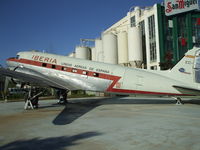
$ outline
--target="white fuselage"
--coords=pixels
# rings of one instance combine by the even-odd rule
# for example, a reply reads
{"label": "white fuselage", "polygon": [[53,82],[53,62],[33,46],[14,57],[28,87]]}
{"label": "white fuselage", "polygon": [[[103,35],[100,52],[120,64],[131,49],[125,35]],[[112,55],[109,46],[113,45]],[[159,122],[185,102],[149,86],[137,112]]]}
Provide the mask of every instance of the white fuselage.
{"label": "white fuselage", "polygon": [[[10,68],[15,68],[17,67],[16,71],[23,72],[29,74],[33,74],[36,76],[42,76],[51,80],[55,82],[61,86],[66,88],[70,90],[80,90],[96,91],[112,93],[125,94],[141,94],[164,95],[189,95],[182,93],[173,87],[173,85],[177,85],[184,86],[186,82],[174,78],[170,71],[154,71],[141,69],[137,69],[119,66],[119,65],[106,64],[104,63],[91,61],[63,56],[51,54],[38,52],[18,52],[19,58],[11,58],[7,60],[7,63]],[[29,70],[33,70],[33,72],[27,71],[26,68],[29,68]],[[196,84],[192,85],[196,87]]]}

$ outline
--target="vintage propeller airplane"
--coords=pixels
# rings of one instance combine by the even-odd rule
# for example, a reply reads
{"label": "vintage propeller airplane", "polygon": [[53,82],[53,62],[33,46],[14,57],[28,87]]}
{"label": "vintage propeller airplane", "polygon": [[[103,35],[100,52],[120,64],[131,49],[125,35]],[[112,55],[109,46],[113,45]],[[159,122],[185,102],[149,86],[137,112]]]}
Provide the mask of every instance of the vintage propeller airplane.
{"label": "vintage propeller airplane", "polygon": [[100,62],[91,61],[52,54],[32,51],[19,52],[16,57],[7,59],[8,69],[1,67],[0,70],[0,75],[10,77],[14,79],[18,79],[22,84],[36,84],[42,86],[47,86],[66,91],[73,90],[79,90],[96,91],[108,93],[114,93],[122,95],[137,94],[146,94],[164,96],[170,96],[176,98],[177,104],[181,104],[181,98],[184,96],[196,96],[200,95],[200,48],[195,47],[188,51],[185,55],[171,70],[163,71],[149,70],[133,68],[124,67],[117,65],[108,64]]}

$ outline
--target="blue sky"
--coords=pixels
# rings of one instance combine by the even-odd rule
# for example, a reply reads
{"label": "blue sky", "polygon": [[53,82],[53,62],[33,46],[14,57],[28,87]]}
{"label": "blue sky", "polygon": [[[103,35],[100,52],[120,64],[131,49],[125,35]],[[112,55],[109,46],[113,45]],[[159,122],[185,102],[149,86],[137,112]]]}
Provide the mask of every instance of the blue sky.
{"label": "blue sky", "polygon": [[119,20],[126,15],[131,6],[151,6],[156,3],[160,3],[164,1],[160,0],[0,0],[0,49],[1,53],[0,58],[0,64],[5,65],[5,60],[9,57],[15,56],[17,52],[35,49],[43,51],[44,50],[48,52],[64,55],[74,51],[75,46],[80,44],[80,38],[95,38],[99,37],[102,31],[103,31]]}

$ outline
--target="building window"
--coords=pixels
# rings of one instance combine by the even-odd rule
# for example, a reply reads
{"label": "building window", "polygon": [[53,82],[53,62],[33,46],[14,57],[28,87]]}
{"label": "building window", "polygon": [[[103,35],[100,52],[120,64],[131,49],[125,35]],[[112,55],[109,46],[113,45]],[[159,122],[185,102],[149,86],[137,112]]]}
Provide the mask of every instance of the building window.
{"label": "building window", "polygon": [[42,63],[42,67],[47,67],[47,64],[46,63]]}
{"label": "building window", "polygon": [[192,18],[192,22],[193,28],[192,26],[193,32],[193,36],[192,34],[193,38],[193,45],[197,47],[200,47],[200,18]]}
{"label": "building window", "polygon": [[177,29],[178,35],[178,45],[179,59],[181,59],[185,54],[188,50],[188,35],[187,33],[189,29],[188,27],[189,27],[186,22],[187,22],[187,20],[185,16],[179,16],[177,17],[178,25]]}
{"label": "building window", "polygon": [[173,31],[172,33],[173,27],[173,21],[169,19],[169,20],[166,21],[165,26],[166,38],[165,36],[166,40],[165,38],[166,42],[165,43],[166,45],[166,51],[172,51],[173,49]]}
{"label": "building window", "polygon": [[141,21],[139,24],[140,30],[141,30],[142,38],[142,48],[143,58],[144,68],[146,69],[147,68],[146,53],[146,42],[145,27],[145,21]]}
{"label": "building window", "polygon": [[135,27],[136,26],[136,22],[135,17],[134,15],[133,18],[132,16],[130,20],[131,24],[131,27]]}
{"label": "building window", "polygon": [[149,31],[149,38],[150,52],[150,61],[152,62],[156,62],[157,60],[156,44],[156,40],[155,27],[155,18],[153,14],[152,17],[151,15],[148,19]]}

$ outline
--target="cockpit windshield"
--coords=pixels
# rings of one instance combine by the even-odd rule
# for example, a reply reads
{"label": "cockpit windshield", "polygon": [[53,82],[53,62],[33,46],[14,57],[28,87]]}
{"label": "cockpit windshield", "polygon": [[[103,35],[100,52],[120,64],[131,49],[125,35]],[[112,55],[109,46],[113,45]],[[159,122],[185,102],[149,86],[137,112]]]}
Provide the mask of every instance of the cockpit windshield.
{"label": "cockpit windshield", "polygon": [[15,57],[11,57],[7,59],[19,59],[20,56],[18,55]]}
{"label": "cockpit windshield", "polygon": [[17,54],[16,59],[19,59],[19,55],[18,56]]}

